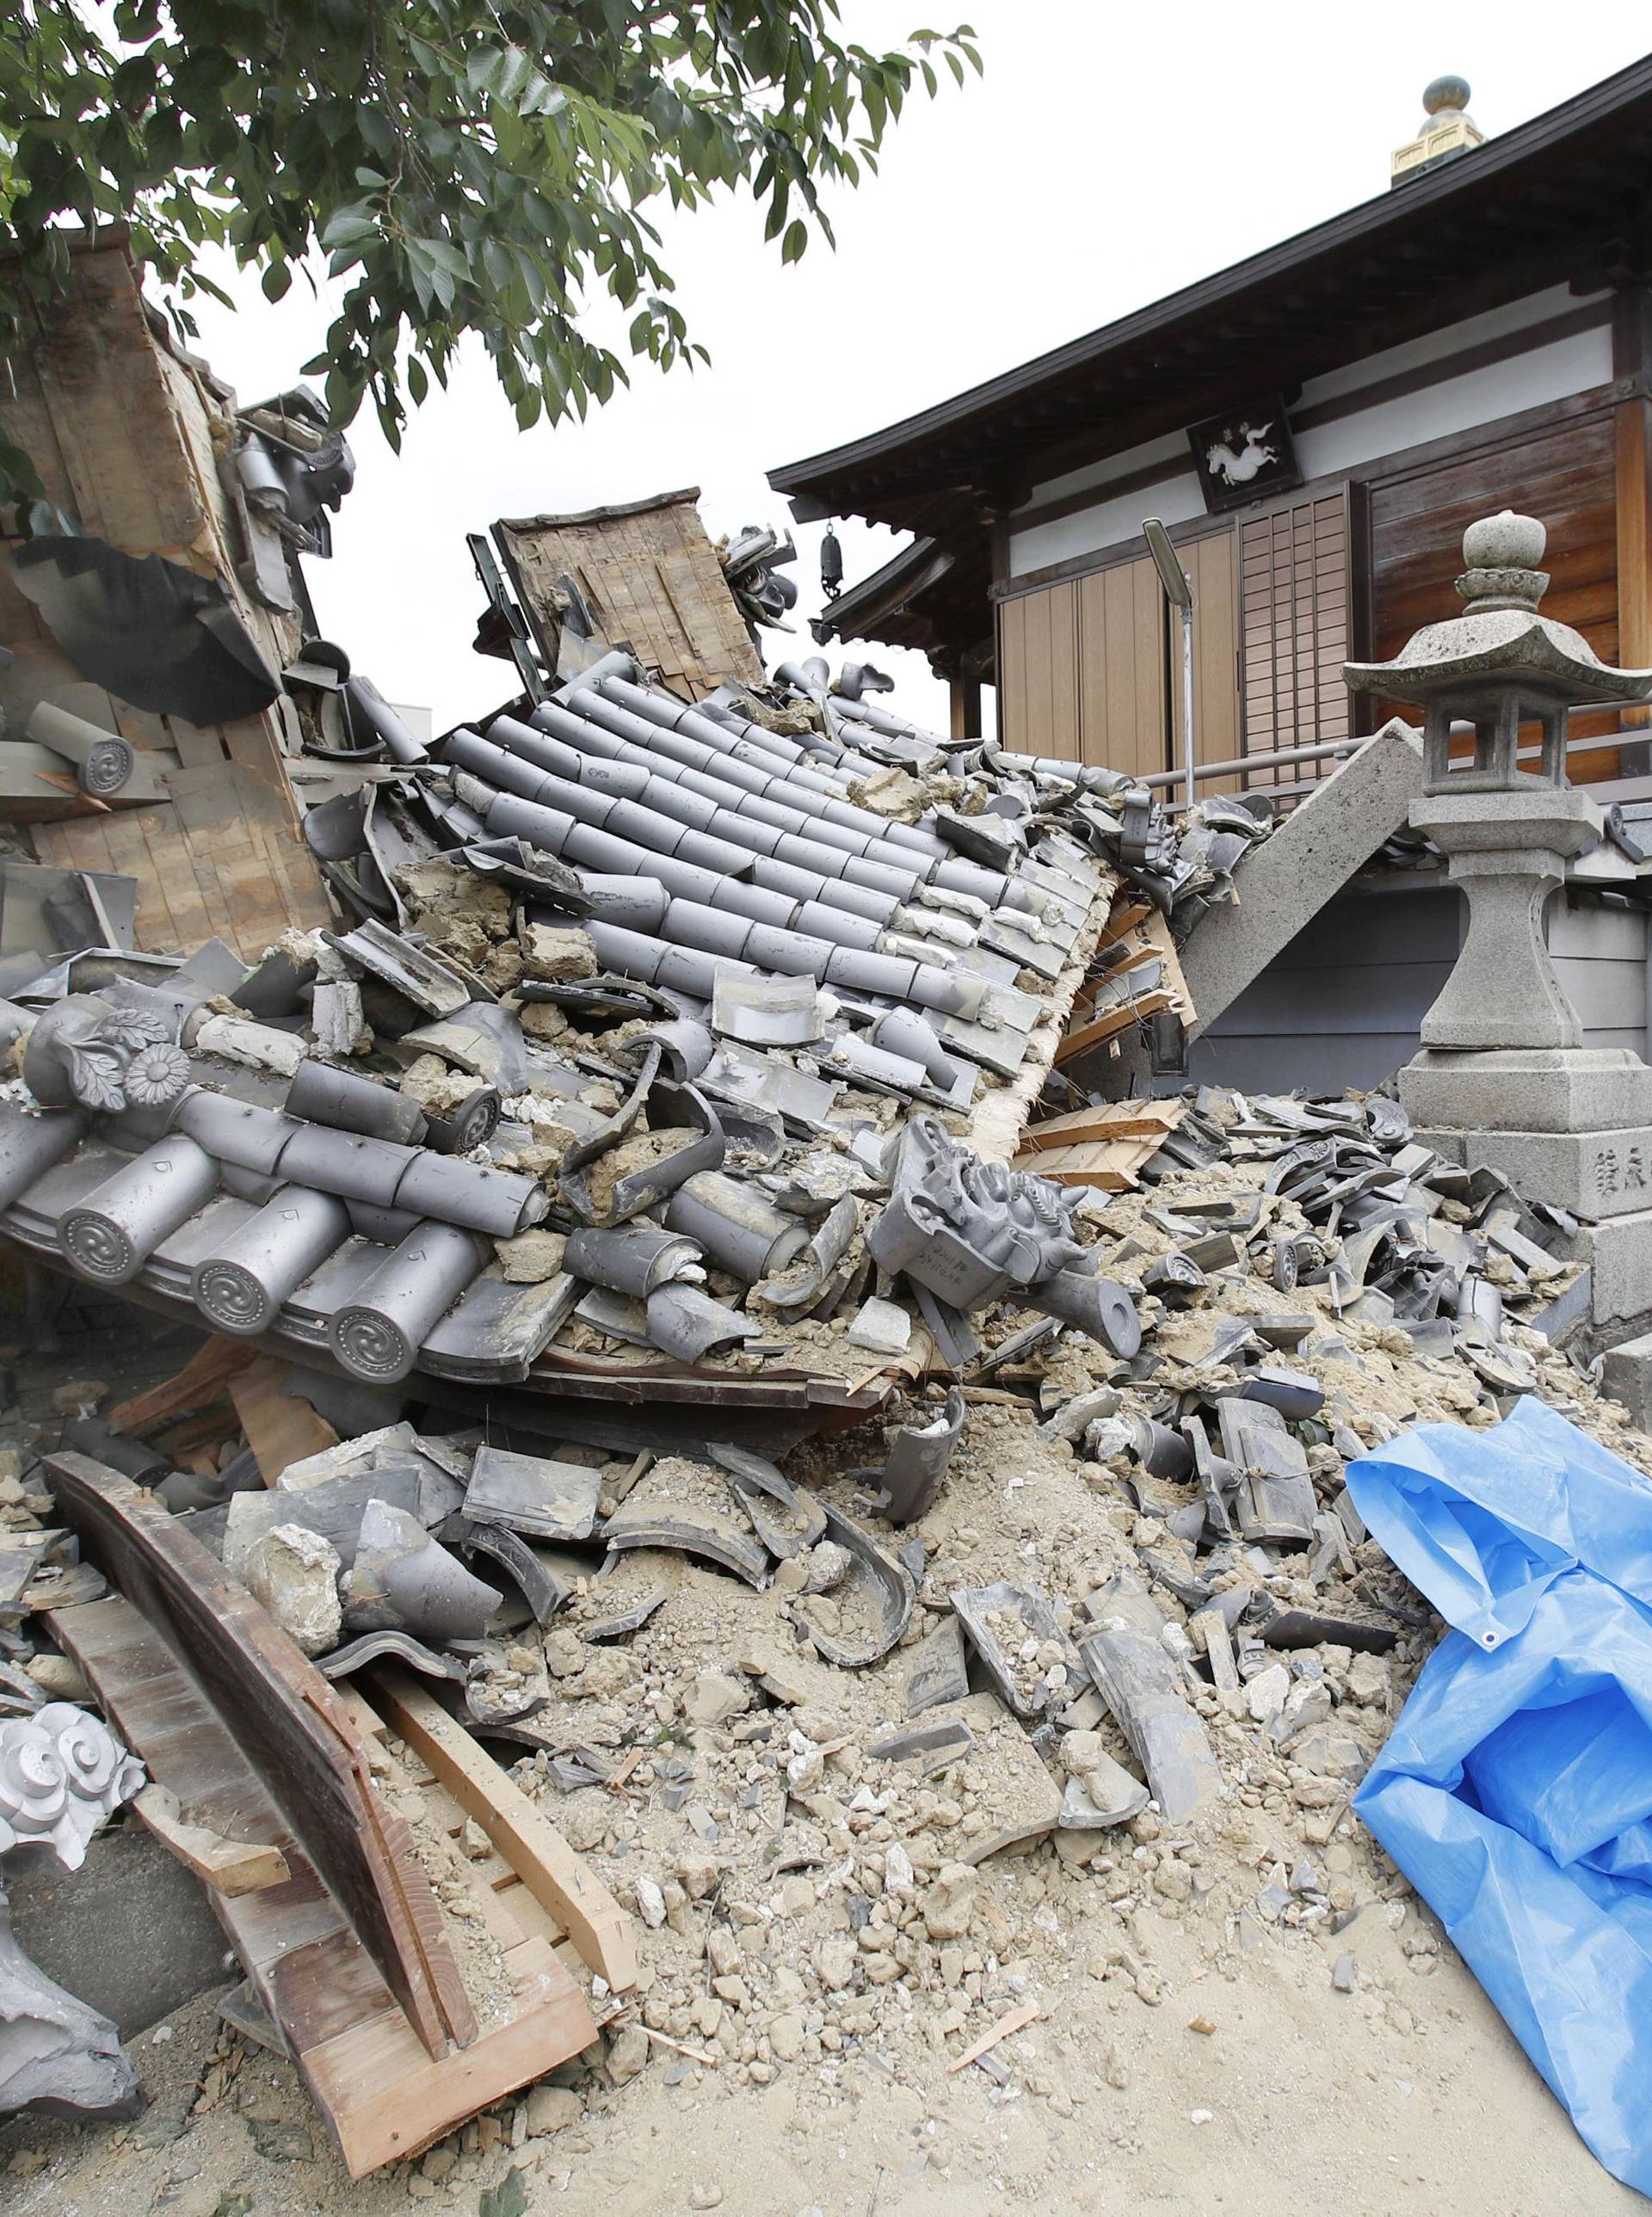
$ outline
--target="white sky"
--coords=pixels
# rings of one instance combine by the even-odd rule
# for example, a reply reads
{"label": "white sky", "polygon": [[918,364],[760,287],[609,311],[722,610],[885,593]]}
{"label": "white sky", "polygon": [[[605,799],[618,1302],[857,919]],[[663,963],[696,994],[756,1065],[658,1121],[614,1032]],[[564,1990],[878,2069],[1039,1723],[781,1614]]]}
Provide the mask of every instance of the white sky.
{"label": "white sky", "polygon": [[[412,420],[398,457],[385,447],[368,409],[350,429],[358,481],[335,521],[335,558],[306,565],[320,622],[392,699],[432,706],[437,729],[493,706],[513,689],[508,664],[478,660],[469,646],[481,600],[463,538],[502,516],[576,509],[697,484],[710,531],[789,520],[764,471],[884,426],[1386,189],[1389,151],[1415,133],[1424,83],[1450,70],[1470,79],[1473,116],[1488,136],[1508,129],[1635,60],[1648,43],[1645,7],[1625,0],[1457,9],[1396,0],[1379,9],[1284,0],[1244,10],[1211,0],[1129,9],[1108,0],[958,0],[982,45],[986,77],[910,107],[887,146],[880,176],[832,203],[838,251],[814,241],[801,263],[783,269],[749,203],[732,202],[680,220],[657,213],[690,329],[712,351],[710,370],[635,371],[634,385],[586,423],[519,433],[479,348]],[[300,284],[276,307],[242,278],[235,314],[201,301],[199,349],[249,402],[291,383],[325,330],[326,310]],[[926,0],[843,0],[845,32],[865,44],[890,45],[918,23],[943,29],[959,18]],[[945,696],[920,656],[875,649],[906,713],[940,723]],[[840,527],[851,584],[900,543],[887,531]],[[798,530],[799,619],[819,608],[817,526]],[[799,637],[764,636],[769,662],[815,651],[800,621]]]}

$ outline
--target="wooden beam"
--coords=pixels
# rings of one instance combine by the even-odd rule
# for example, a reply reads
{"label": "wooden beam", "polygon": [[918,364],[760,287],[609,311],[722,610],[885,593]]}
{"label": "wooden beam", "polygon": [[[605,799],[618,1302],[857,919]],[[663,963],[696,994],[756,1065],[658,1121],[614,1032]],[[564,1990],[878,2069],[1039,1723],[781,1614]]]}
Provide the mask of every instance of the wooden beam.
{"label": "wooden beam", "polygon": [[[1623,288],[1613,298],[1613,365],[1615,375],[1629,386],[1629,392],[1614,408],[1615,487],[1618,664],[1629,668],[1652,667],[1652,399],[1646,396],[1648,373],[1652,370],[1652,288],[1638,284]],[[1652,709],[1634,707],[1622,713],[1625,726],[1643,726],[1652,719]]]}
{"label": "wooden beam", "polygon": [[385,1719],[486,1833],[495,1848],[547,1909],[560,1918],[585,1960],[600,1972],[612,1990],[623,1992],[636,1983],[637,1966],[634,1923],[549,1821],[542,1816],[512,1780],[407,1672],[387,1664],[373,1672],[374,1688]]}

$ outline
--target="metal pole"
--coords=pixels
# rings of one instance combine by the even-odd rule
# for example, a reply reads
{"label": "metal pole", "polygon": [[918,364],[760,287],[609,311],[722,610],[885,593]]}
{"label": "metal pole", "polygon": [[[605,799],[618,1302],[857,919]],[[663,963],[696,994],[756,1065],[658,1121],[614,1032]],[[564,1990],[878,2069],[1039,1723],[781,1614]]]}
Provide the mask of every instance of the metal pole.
{"label": "metal pole", "polygon": [[1190,808],[1195,804],[1197,782],[1194,713],[1193,611],[1191,599],[1179,608],[1182,657],[1185,805]]}

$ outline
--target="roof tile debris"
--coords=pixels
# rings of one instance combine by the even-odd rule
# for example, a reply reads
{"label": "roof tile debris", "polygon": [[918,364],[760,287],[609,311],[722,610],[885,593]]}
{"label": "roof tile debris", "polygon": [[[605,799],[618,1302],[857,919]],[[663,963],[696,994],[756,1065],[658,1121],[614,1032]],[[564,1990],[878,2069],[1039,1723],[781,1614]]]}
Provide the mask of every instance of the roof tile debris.
{"label": "roof tile debris", "polygon": [[[812,1369],[833,1338],[838,1378],[869,1371],[845,1327],[905,1273],[944,1331],[1011,1286],[1123,1343],[1130,1304],[1098,1278],[1071,1221],[1083,1198],[977,1152],[987,1104],[1018,1084],[989,1157],[1012,1153],[1121,884],[1168,909],[1220,889],[1266,821],[1219,802],[1174,832],[1155,801],[1113,775],[943,742],[874,700],[832,694],[824,664],[807,664],[769,703],[721,689],[691,705],[651,684],[628,655],[611,651],[526,716],[500,713],[400,762],[404,771],[307,818],[346,926],[288,936],[251,967],[84,954],[18,985],[7,1016],[22,1078],[0,1114],[0,1225],[15,1241],[96,1282],[191,1305],[205,1323],[383,1384],[410,1374],[522,1382],[548,1351],[647,1348],[678,1362]],[[566,1241],[554,1265],[524,1269],[526,1234]]]}

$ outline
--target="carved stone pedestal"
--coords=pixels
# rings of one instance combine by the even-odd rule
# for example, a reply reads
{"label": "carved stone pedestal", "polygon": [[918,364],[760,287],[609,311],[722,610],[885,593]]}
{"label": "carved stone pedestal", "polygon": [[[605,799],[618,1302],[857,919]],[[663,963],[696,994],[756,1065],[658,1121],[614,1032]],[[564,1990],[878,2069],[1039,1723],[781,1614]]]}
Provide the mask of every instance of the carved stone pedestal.
{"label": "carved stone pedestal", "polygon": [[[1599,701],[1641,701],[1652,695],[1652,671],[1607,669],[1576,631],[1542,614],[1544,529],[1537,521],[1507,513],[1474,523],[1464,535],[1463,615],[1417,632],[1392,664],[1347,665],[1350,686],[1425,705],[1425,793],[1410,808],[1410,823],[1444,851],[1469,910],[1464,943],[1448,982],[1421,1024],[1421,1051],[1398,1075],[1399,1096],[1421,1139],[1458,1163],[1500,1170],[1528,1200],[1545,1201],[1584,1219],[1571,1251],[1590,1262],[1594,1332],[1652,1310],[1652,1067],[1626,1050],[1586,1050],[1581,1025],[1557,979],[1544,939],[1543,908],[1564,881],[1567,864],[1601,837],[1602,812],[1565,781],[1566,717],[1574,703]],[[1536,773],[1522,767],[1522,740],[1535,727],[1542,738]],[[1472,754],[1459,760],[1463,738],[1472,730]]]}
{"label": "carved stone pedestal", "polygon": [[1484,790],[1428,795],[1412,803],[1409,822],[1448,855],[1451,881],[1463,886],[1469,905],[1468,928],[1457,966],[1420,1028],[1423,1047],[1456,1051],[1579,1047],[1581,1027],[1553,971],[1542,932],[1542,911],[1548,899],[1563,883],[1567,860],[1599,841],[1604,824],[1600,810],[1587,795],[1568,789],[1538,786],[1494,793]]}
{"label": "carved stone pedestal", "polygon": [[1652,1070],[1630,1049],[1514,1048],[1462,1052],[1424,1049],[1398,1073],[1399,1096],[1414,1125],[1462,1133],[1606,1133],[1652,1124]]}

